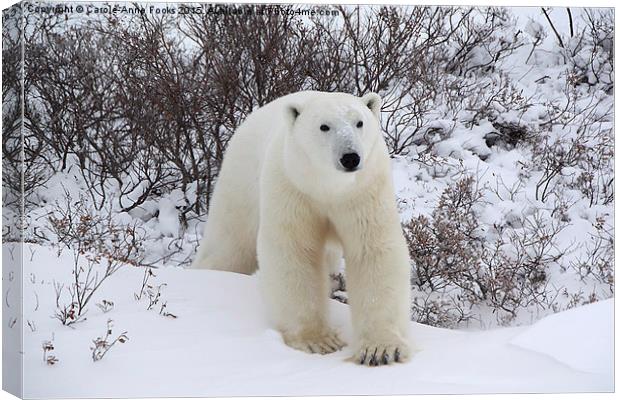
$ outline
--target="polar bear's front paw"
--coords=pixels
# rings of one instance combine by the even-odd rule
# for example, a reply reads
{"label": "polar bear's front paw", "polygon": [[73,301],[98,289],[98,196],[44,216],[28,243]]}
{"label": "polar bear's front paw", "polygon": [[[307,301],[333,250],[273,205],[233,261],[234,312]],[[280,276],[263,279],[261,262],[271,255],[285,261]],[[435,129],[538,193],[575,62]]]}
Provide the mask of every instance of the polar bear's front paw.
{"label": "polar bear's front paw", "polygon": [[347,345],[339,337],[335,331],[329,331],[325,333],[303,334],[283,334],[284,341],[287,345],[293,348],[310,353],[327,354],[340,350]]}
{"label": "polar bear's front paw", "polygon": [[407,362],[410,356],[410,350],[408,345],[402,342],[394,343],[372,343],[364,342],[358,351],[353,357],[353,361],[361,365],[374,366],[378,366],[391,364],[395,362]]}

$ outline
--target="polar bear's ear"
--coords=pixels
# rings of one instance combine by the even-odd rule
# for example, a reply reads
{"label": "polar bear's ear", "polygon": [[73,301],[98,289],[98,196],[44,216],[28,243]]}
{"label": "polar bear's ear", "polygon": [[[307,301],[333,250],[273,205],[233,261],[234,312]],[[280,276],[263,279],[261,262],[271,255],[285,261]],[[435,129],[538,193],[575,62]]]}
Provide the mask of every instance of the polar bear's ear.
{"label": "polar bear's ear", "polygon": [[371,92],[361,97],[362,100],[367,107],[374,113],[378,119],[380,114],[382,103],[382,99],[377,93]]}
{"label": "polar bear's ear", "polygon": [[295,104],[289,104],[286,108],[287,119],[288,119],[291,125],[295,122],[297,118],[300,114],[300,109],[299,105]]}

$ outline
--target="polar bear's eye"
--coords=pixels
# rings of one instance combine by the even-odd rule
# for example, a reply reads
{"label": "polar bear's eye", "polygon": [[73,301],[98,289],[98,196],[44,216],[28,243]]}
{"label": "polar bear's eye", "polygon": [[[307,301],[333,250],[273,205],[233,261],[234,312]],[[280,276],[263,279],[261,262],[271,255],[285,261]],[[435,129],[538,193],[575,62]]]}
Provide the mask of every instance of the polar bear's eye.
{"label": "polar bear's eye", "polygon": [[323,124],[320,126],[320,130],[325,132],[330,130],[330,127],[327,125]]}
{"label": "polar bear's eye", "polygon": [[363,123],[362,121],[358,121],[356,125],[357,128],[359,128],[363,127]]}

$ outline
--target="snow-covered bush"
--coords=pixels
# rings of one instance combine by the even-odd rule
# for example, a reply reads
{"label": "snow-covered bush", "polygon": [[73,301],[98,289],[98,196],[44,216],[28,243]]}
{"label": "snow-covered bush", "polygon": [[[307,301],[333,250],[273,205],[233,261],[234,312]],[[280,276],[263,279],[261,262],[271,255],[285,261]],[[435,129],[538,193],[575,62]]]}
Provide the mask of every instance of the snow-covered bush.
{"label": "snow-covered bush", "polygon": [[613,74],[614,69],[613,52],[614,18],[613,11],[605,9],[590,9],[585,11],[585,25],[580,32],[575,32],[571,24],[570,29],[570,35],[562,45],[567,62],[573,69],[573,82],[577,84],[584,83],[592,86],[600,84],[603,90],[610,92],[614,85]]}
{"label": "snow-covered bush", "polygon": [[[479,300],[486,288],[480,280],[481,259],[483,250],[483,243],[480,237],[478,220],[473,210],[475,203],[479,201],[481,196],[473,184],[473,178],[469,177],[460,180],[453,186],[448,187],[442,194],[437,207],[433,212],[432,219],[422,216],[413,219],[404,225],[405,237],[408,241],[410,256],[415,266],[412,285],[422,292],[431,292],[450,295],[430,302],[427,297],[424,302],[420,304],[420,296],[414,296],[413,318],[420,322],[434,324],[451,325],[468,320],[469,314],[463,312],[463,308],[469,308]],[[450,296],[455,290],[460,293],[454,297]]]}
{"label": "snow-covered bush", "polygon": [[459,21],[453,37],[449,44],[449,48],[445,72],[461,76],[467,76],[471,74],[482,75],[495,70],[498,62],[512,54],[515,50],[524,45],[521,30],[514,30],[515,21],[509,10],[505,8],[487,7],[489,8],[476,8],[470,9],[466,17]]}
{"label": "snow-covered bush", "polygon": [[558,292],[548,286],[548,274],[551,269],[560,266],[559,262],[567,249],[562,248],[557,237],[566,224],[544,218],[539,212],[528,216],[520,216],[504,226],[495,225],[491,227],[482,226],[480,215],[483,203],[482,190],[476,187],[476,182],[470,175],[447,187],[442,194],[431,218],[420,216],[409,221],[403,226],[414,268],[412,316],[418,321],[443,326],[454,326],[472,319],[484,309],[490,309],[497,317],[499,323],[505,324],[511,322],[521,309],[531,307],[543,309],[551,307]]}
{"label": "snow-covered bush", "polygon": [[460,180],[453,186],[448,187],[443,193],[436,208],[433,212],[432,221],[424,216],[417,217],[404,226],[405,236],[409,243],[410,256],[416,267],[414,283],[421,287],[427,286],[432,290],[441,290],[456,279],[464,278],[467,282],[462,285],[465,291],[476,292],[480,290],[475,288],[474,271],[479,268],[482,248],[478,230],[479,226],[476,215],[473,210],[475,203],[480,200],[481,195],[473,186],[473,178],[469,177]]}

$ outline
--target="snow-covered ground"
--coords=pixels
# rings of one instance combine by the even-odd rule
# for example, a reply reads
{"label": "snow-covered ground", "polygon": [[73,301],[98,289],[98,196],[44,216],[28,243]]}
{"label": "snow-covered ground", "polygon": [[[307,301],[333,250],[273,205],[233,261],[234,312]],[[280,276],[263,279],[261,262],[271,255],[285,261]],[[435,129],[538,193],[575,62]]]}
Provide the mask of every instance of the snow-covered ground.
{"label": "snow-covered ground", "polygon": [[[66,252],[57,258],[55,249],[26,244],[24,254],[24,395],[29,398],[54,397],[115,397],[364,394],[383,394],[613,391],[613,300],[607,300],[544,318],[533,325],[474,332],[443,329],[412,323],[412,340],[417,350],[410,363],[378,368],[363,367],[346,360],[352,353],[351,346],[331,355],[311,355],[288,348],[264,317],[255,277],[224,272],[170,268],[157,270],[150,282],[155,285],[165,283],[161,298],[177,319],[158,314],[159,306],[147,311],[147,301],[134,299],[142,283],[144,269],[125,265],[102,286],[88,312],[86,320],[71,327],[63,326],[51,316],[56,312],[54,282],[71,276],[72,257]],[[92,340],[105,334],[108,318],[113,320],[112,338],[126,331],[129,341],[113,346],[101,361],[93,362],[91,356]],[[348,306],[332,301],[330,305],[334,325],[339,328],[348,342],[352,341]],[[43,360],[42,342],[53,341],[57,364],[48,366]],[[114,308],[106,314],[93,305],[105,299],[114,302]],[[15,314],[10,306],[4,314],[4,327]],[[9,262],[12,250],[5,244],[3,256]],[[16,299],[9,293],[6,301],[13,305]]]}

